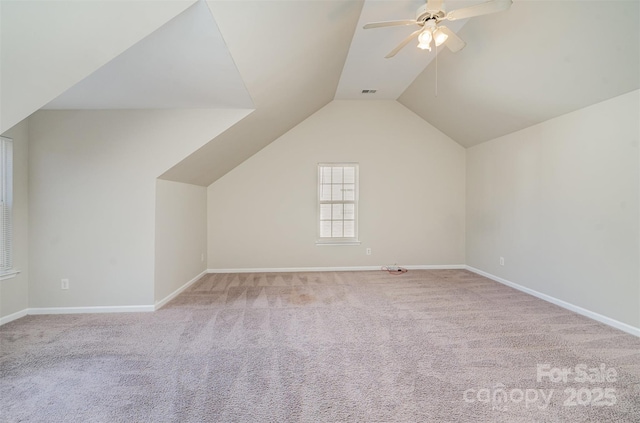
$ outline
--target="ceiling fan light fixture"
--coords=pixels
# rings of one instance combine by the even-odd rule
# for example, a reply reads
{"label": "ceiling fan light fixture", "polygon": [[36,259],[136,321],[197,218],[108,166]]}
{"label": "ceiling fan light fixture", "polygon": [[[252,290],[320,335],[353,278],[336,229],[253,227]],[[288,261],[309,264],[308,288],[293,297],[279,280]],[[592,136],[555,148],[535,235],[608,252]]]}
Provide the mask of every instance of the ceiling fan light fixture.
{"label": "ceiling fan light fixture", "polygon": [[430,52],[431,48],[430,44],[431,42],[433,37],[430,28],[426,28],[418,37],[418,42],[419,40],[418,48],[425,50],[429,50]]}
{"label": "ceiling fan light fixture", "polygon": [[448,39],[448,35],[445,33],[439,28],[434,31],[433,35],[434,41],[436,46],[439,46],[443,44]]}
{"label": "ceiling fan light fixture", "polygon": [[417,25],[421,27],[410,34],[384,57],[391,58],[417,37],[419,41],[418,48],[431,51],[431,40],[435,41],[436,48],[444,43],[454,54],[464,48],[466,44],[455,32],[443,25],[437,26],[443,21],[451,21],[462,20],[478,16],[491,14],[508,10],[514,0],[486,0],[482,3],[449,11],[444,6],[444,2],[449,0],[425,0],[425,4],[418,8],[415,19],[410,19],[389,21],[371,22],[364,25],[363,29],[397,26]]}

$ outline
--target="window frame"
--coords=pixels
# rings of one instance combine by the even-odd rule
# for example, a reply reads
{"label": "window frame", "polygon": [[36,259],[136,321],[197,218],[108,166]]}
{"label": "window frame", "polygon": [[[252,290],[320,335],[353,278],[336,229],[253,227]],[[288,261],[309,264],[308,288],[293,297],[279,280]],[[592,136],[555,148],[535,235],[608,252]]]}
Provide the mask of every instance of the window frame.
{"label": "window frame", "polygon": [[0,242],[4,243],[0,247],[0,280],[7,279],[13,277],[19,273],[14,267],[13,258],[13,174],[13,139],[5,137],[0,137],[0,235],[1,233]]}
{"label": "window frame", "polygon": [[[317,181],[316,185],[317,193],[316,241],[316,245],[320,246],[327,245],[360,245],[358,226],[359,218],[359,163],[351,162],[323,162],[317,164]],[[321,237],[322,227],[322,222],[328,220],[322,219],[321,206],[328,204],[353,204],[354,210],[354,237]],[[322,175],[322,169],[328,167],[332,168],[343,167],[350,167],[354,168],[354,195],[353,200],[322,200],[322,188],[323,184]],[[342,221],[349,220],[343,217]],[[329,219],[335,221],[339,219]]]}

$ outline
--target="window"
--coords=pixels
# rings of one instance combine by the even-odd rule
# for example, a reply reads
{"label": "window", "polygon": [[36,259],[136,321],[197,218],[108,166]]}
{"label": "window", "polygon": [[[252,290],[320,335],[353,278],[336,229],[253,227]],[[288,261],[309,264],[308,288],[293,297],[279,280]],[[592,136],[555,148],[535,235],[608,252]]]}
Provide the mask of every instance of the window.
{"label": "window", "polygon": [[352,163],[320,163],[318,167],[318,239],[317,244],[359,244],[358,237],[358,164]]}
{"label": "window", "polygon": [[16,273],[12,269],[13,265],[12,260],[12,157],[12,140],[4,137],[0,137],[0,276],[5,276]]}

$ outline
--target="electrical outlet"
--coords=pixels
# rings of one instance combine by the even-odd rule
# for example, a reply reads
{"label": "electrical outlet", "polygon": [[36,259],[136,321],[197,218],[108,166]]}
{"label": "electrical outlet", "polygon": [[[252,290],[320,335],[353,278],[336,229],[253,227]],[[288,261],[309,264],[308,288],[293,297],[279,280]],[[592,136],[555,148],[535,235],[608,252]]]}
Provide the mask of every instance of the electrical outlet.
{"label": "electrical outlet", "polygon": [[366,248],[366,255],[372,255],[372,249],[370,248]]}
{"label": "electrical outlet", "polygon": [[69,288],[69,279],[61,279],[61,289],[66,290],[70,289]]}
{"label": "electrical outlet", "polygon": [[499,260],[500,265],[503,266],[504,266],[504,257],[500,257]]}

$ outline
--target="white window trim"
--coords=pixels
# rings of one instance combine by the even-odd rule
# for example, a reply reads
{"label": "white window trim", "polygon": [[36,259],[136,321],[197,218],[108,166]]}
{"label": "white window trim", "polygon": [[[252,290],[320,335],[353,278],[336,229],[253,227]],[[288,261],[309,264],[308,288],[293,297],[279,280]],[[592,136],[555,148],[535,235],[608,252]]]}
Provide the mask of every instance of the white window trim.
{"label": "white window trim", "polygon": [[[355,246],[360,245],[358,226],[359,226],[359,164],[352,162],[325,162],[323,163],[318,163],[317,170],[317,180],[316,184],[317,194],[317,209],[316,224],[317,229],[316,246]],[[321,225],[320,214],[321,204],[334,203],[321,200],[320,186],[321,186],[321,167],[355,167],[355,193],[353,202],[355,218],[354,221],[355,236],[347,238],[329,237],[320,237],[320,226]]]}
{"label": "white window trim", "polygon": [[1,281],[14,278],[20,273],[20,271],[15,269],[12,269],[5,272],[0,273],[0,281]]}

